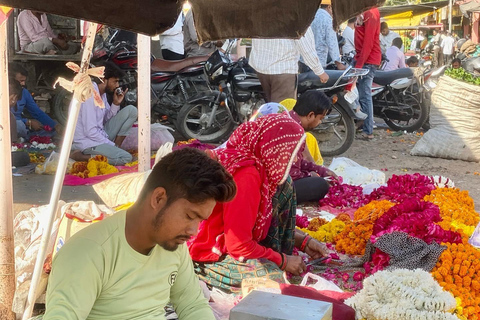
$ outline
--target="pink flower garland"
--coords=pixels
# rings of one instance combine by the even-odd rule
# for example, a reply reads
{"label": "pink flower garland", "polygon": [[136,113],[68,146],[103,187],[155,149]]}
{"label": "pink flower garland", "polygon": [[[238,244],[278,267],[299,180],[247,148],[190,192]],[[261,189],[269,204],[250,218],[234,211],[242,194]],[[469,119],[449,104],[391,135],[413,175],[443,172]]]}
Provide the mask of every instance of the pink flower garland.
{"label": "pink flower garland", "polygon": [[387,181],[387,186],[383,186],[370,193],[369,200],[387,200],[400,203],[413,197],[416,198],[421,199],[435,189],[434,180],[430,177],[416,173],[398,176],[400,175],[394,175]]}
{"label": "pink flower garland", "polygon": [[404,232],[423,240],[429,244],[435,241],[439,243],[445,242],[456,243],[461,243],[461,237],[459,233],[445,230],[440,227],[436,223],[441,221],[440,210],[435,204],[414,198],[406,200],[390,209],[375,222],[371,239],[372,244],[382,235],[396,231]]}
{"label": "pink flower garland", "polygon": [[302,216],[296,215],[296,226],[300,228],[307,228],[309,224],[308,218],[306,216]]}

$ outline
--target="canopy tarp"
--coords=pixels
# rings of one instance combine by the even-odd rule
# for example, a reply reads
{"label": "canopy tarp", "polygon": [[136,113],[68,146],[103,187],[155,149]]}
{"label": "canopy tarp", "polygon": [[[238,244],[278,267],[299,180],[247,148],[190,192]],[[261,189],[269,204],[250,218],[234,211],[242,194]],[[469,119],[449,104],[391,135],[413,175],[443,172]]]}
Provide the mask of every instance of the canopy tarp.
{"label": "canopy tarp", "polygon": [[406,12],[400,13],[388,16],[383,17],[382,21],[383,20],[388,23],[389,28],[390,27],[407,27],[420,26],[420,23],[422,19],[430,15],[432,13],[430,12],[418,14],[413,14],[413,11],[408,11]]}
{"label": "canopy tarp", "polygon": [[480,12],[480,0],[471,0],[469,1],[457,2],[462,13],[467,17],[469,17],[469,13],[476,12]]}
{"label": "canopy tarp", "polygon": [[419,4],[404,5],[394,6],[388,6],[380,7],[379,10],[382,17],[385,17],[403,13],[411,12],[412,16],[414,16],[426,13],[433,12],[436,10],[446,6],[449,4],[449,1],[438,1],[434,2],[430,2]]}
{"label": "canopy tarp", "polygon": [[[305,0],[301,1],[287,0],[190,0],[193,10],[196,27],[201,41],[235,38],[299,38],[311,23],[320,4],[320,0]],[[115,1],[99,0],[95,1],[75,0],[60,1],[56,0],[0,0],[0,4],[21,9],[29,9],[96,22],[148,35],[154,35],[159,34],[173,25],[181,9],[182,2],[174,0],[119,0]],[[333,0],[332,4],[335,21],[340,23],[368,8],[382,5],[385,0]]]}

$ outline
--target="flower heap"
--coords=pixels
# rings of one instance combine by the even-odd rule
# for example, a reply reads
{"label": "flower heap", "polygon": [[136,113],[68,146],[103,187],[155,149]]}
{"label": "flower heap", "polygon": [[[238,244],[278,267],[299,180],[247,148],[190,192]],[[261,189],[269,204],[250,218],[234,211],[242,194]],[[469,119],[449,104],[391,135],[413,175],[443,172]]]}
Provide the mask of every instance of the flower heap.
{"label": "flower heap", "polygon": [[314,218],[309,224],[308,228],[301,228],[299,229],[308,234],[312,237],[321,242],[333,242],[335,238],[345,227],[345,222],[334,218],[331,222],[325,223],[323,219],[319,218]]}
{"label": "flower heap", "polygon": [[394,319],[411,320],[423,319],[434,320],[458,320],[458,318],[453,312],[456,306],[456,301],[452,294],[443,290],[430,274],[423,270],[419,269],[415,270],[398,269],[391,271],[380,271],[369,277],[364,280],[364,288],[354,296],[344,302],[356,310],[356,318],[370,320],[383,319],[396,320]]}
{"label": "flower heap", "polygon": [[93,158],[91,158],[86,162],[75,162],[70,170],[70,174],[83,178],[89,178],[94,177],[100,175],[104,175],[118,172],[118,169],[108,163],[106,156],[98,155]]}
{"label": "flower heap", "polygon": [[394,175],[387,181],[387,185],[379,188],[372,192],[369,196],[369,200],[389,200],[396,203],[399,203],[412,198],[417,198],[421,199],[425,196],[431,193],[431,191],[435,189],[435,184],[433,178],[416,173],[411,175]]}
{"label": "flower heap", "polygon": [[447,249],[442,254],[434,269],[432,271],[433,276],[444,289],[450,292],[457,298],[458,302],[457,312],[459,316],[468,319],[476,320],[480,319],[480,251],[466,242],[459,244],[454,244],[446,243]]}
{"label": "flower heap", "polygon": [[43,150],[50,149],[55,149],[56,147],[57,146],[53,143],[51,138],[50,137],[40,136],[32,136],[29,141],[31,145],[32,148]]}
{"label": "flower heap", "polygon": [[357,210],[354,215],[354,222],[347,224],[343,231],[335,238],[336,246],[336,250],[343,253],[354,255],[363,255],[365,252],[366,245],[372,234],[373,229],[373,225],[376,221],[381,216],[395,204],[383,199],[382,201],[373,201]]}
{"label": "flower heap", "polygon": [[328,193],[325,198],[320,200],[320,207],[329,207],[334,208],[343,212],[348,212],[353,209],[357,209],[371,201],[363,194],[363,187],[358,186],[343,184],[339,181],[334,180],[331,182],[331,186]]}

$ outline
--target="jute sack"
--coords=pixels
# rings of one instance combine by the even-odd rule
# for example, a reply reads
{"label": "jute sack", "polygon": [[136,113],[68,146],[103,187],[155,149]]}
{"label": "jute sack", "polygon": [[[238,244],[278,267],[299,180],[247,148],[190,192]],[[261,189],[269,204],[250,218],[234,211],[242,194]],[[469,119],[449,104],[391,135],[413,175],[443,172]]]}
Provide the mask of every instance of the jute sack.
{"label": "jute sack", "polygon": [[480,162],[480,86],[470,84],[453,79],[447,76],[443,76],[439,81],[438,86],[433,90],[430,118],[431,129],[419,140],[411,151],[411,155],[463,160],[476,162]]}

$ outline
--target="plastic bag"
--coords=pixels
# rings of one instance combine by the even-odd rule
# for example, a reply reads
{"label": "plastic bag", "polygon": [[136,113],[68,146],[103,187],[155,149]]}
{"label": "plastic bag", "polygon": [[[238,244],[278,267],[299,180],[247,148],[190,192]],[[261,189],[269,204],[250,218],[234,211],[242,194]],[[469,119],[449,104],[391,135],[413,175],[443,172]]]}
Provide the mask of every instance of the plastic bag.
{"label": "plastic bag", "polygon": [[[169,127],[162,125],[158,123],[153,123],[150,128],[151,132],[151,150],[157,150],[163,145],[168,142],[174,144],[174,136],[169,132],[174,130]],[[127,136],[120,147],[125,150],[138,150],[138,127],[132,127],[129,132]]]}
{"label": "plastic bag", "polygon": [[470,238],[469,237],[468,243],[477,248],[480,248],[480,222],[476,227],[473,233]]}
{"label": "plastic bag", "polygon": [[[344,292],[344,291],[332,282],[325,279],[319,276],[309,272],[303,278],[301,284],[300,282],[300,286],[305,286],[313,288],[319,291],[325,290],[339,292]],[[307,285],[307,284],[309,280],[316,280],[315,284],[311,284]]]}
{"label": "plastic bag", "polygon": [[[46,174],[51,175],[55,174],[55,173],[57,169],[60,157],[60,154],[55,152],[56,151],[52,151],[52,152],[45,162],[37,165],[35,169],[35,173],[38,174]],[[69,158],[66,171],[69,172],[75,162],[74,160],[70,159]]]}
{"label": "plastic bag", "polygon": [[350,159],[343,157],[338,158],[334,158],[329,168],[330,170],[334,171],[337,175],[342,177],[344,183],[353,185],[357,185],[362,186],[374,183],[381,185],[385,184],[385,175],[383,172],[376,170],[372,170],[362,166]]}

